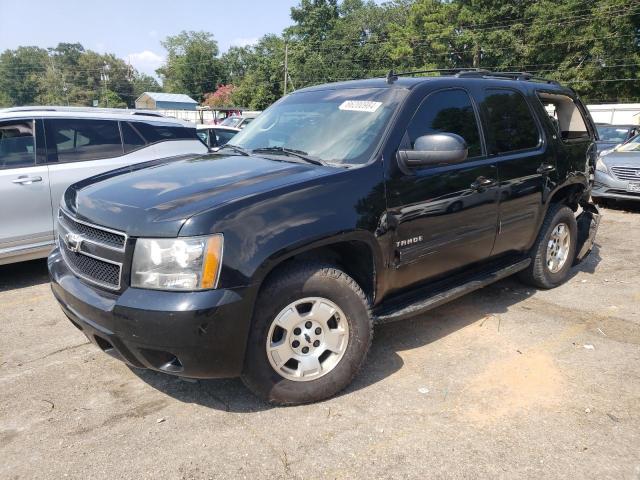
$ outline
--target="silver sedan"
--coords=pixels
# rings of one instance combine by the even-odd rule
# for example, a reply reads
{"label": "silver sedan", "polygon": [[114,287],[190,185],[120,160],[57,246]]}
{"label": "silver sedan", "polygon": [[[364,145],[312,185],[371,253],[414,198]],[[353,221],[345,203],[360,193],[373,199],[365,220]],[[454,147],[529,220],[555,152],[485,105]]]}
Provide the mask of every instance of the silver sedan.
{"label": "silver sedan", "polygon": [[623,200],[635,200],[640,201],[640,134],[610,150],[603,151],[596,162],[595,180],[591,196],[596,200],[618,199]]}

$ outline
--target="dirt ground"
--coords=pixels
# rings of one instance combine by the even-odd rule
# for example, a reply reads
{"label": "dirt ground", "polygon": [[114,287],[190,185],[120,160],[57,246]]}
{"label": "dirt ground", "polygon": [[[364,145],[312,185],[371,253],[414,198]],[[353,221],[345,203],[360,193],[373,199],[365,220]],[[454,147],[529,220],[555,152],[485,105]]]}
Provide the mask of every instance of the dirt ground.
{"label": "dirt ground", "polygon": [[187,381],[147,371],[134,371],[97,350],[65,318],[50,293],[44,261],[0,267],[0,478],[22,479],[97,478],[182,478],[186,479],[271,478],[593,478],[640,479],[640,209],[605,209],[596,249],[585,263],[575,269],[570,282],[552,291],[537,291],[508,279],[407,322],[377,328],[370,357],[356,382],[336,399],[296,408],[272,408],[253,397],[238,380]]}

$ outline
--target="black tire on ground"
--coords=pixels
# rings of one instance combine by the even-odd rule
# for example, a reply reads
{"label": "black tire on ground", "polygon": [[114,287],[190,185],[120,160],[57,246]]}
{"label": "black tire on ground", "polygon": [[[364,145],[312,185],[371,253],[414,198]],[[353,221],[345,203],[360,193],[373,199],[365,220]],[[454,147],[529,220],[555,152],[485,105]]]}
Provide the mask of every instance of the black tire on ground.
{"label": "black tire on ground", "polygon": [[610,206],[612,202],[611,199],[603,197],[592,197],[593,201],[598,205],[603,207],[606,208]]}
{"label": "black tire on ground", "polygon": [[[255,305],[252,328],[248,342],[242,381],[254,393],[270,403],[280,405],[294,405],[319,401],[331,397],[349,385],[364,363],[371,343],[373,332],[372,320],[369,311],[369,303],[361,288],[351,277],[334,265],[314,262],[292,262],[268,280],[261,290]],[[345,314],[349,329],[349,337],[346,349],[339,363],[328,373],[316,379],[307,381],[294,381],[283,377],[272,367],[267,356],[266,345],[271,324],[282,310],[293,302],[307,297],[320,297],[325,298],[336,304]]]}
{"label": "black tire on ground", "polygon": [[[551,289],[563,283],[567,278],[574,261],[576,253],[577,235],[577,225],[574,213],[570,208],[563,204],[554,204],[550,206],[535,243],[530,252],[532,262],[528,268],[519,273],[519,279],[525,283],[543,289]],[[547,264],[547,247],[553,231],[561,222],[569,226],[570,238],[570,246],[568,256],[562,268],[555,273],[550,270]]]}

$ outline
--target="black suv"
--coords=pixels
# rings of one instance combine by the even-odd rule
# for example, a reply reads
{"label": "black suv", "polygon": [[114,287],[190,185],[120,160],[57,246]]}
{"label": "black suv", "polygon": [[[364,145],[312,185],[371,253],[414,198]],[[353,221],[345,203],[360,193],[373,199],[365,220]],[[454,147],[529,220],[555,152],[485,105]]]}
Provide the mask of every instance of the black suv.
{"label": "black suv", "polygon": [[363,364],[371,342],[374,323],[408,318],[512,274],[539,288],[553,288],[567,279],[571,266],[590,252],[599,221],[598,212],[588,200],[595,153],[595,126],[573,90],[531,75],[467,71],[431,77],[408,78],[392,73],[385,78],[323,85],[300,90],[278,101],[217,152],[208,155],[162,159],[97,176],[69,187],[59,213],[58,246],[48,259],[53,292],[72,323],[103,351],[133,366],[194,378],[241,376],[249,389],[274,404],[296,404],[328,398],[348,385]]}

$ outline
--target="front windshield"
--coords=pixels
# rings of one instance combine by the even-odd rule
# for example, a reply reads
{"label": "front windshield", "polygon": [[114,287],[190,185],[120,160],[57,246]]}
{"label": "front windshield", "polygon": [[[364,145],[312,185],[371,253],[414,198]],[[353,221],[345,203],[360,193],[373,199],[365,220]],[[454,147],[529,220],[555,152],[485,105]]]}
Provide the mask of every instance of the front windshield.
{"label": "front windshield", "polygon": [[600,140],[605,142],[618,143],[624,142],[628,137],[630,129],[625,127],[605,126],[597,126],[597,128]]}
{"label": "front windshield", "polygon": [[241,117],[232,116],[227,118],[221,123],[221,125],[226,126],[235,127],[240,123],[241,119]]}
{"label": "front windshield", "polygon": [[619,152],[640,152],[640,135],[637,135],[631,139],[627,142],[622,145],[619,145],[615,150]]}
{"label": "front windshield", "polygon": [[345,88],[294,93],[279,101],[265,111],[232,139],[229,143],[249,151],[264,149],[276,149],[280,148],[304,154],[311,158],[332,164],[362,164],[367,162],[373,153],[393,113],[406,93],[405,90],[386,88],[347,89]]}

